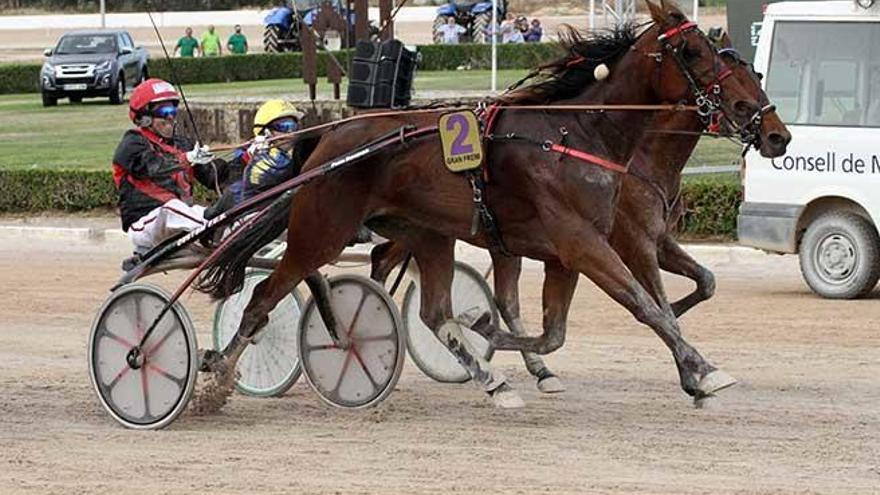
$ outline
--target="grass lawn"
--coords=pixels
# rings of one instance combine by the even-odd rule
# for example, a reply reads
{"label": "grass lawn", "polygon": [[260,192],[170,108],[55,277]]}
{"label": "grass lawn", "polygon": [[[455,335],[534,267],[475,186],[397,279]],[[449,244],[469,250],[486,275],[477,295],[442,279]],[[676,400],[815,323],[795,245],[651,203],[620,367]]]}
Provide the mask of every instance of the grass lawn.
{"label": "grass lawn", "polygon": [[[0,169],[57,168],[109,169],[113,152],[123,132],[130,127],[127,114],[127,106],[111,106],[103,99],[87,100],[82,104],[71,105],[64,101],[56,107],[42,108],[39,94],[0,95]],[[307,98],[307,89],[300,79],[292,80],[277,80],[191,85],[184,87],[188,98],[213,97],[282,96],[294,99]],[[447,97],[451,91],[488,92],[491,74],[487,71],[466,71],[460,72],[420,72],[415,80],[416,97],[436,97],[432,92],[443,91]],[[705,138],[701,142],[688,165],[729,165],[738,159],[739,147],[725,140]],[[499,71],[498,88],[504,88],[524,75],[524,70]],[[319,97],[330,97],[330,90],[325,81],[318,85]]]}

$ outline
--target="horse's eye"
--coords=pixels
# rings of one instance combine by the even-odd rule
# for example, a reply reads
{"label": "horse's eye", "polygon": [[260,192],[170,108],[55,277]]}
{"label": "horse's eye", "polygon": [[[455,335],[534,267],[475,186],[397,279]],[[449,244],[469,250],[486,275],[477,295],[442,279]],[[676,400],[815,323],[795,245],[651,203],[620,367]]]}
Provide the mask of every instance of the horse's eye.
{"label": "horse's eye", "polygon": [[692,61],[700,56],[699,51],[695,49],[688,46],[685,46],[682,50],[682,55],[685,61]]}

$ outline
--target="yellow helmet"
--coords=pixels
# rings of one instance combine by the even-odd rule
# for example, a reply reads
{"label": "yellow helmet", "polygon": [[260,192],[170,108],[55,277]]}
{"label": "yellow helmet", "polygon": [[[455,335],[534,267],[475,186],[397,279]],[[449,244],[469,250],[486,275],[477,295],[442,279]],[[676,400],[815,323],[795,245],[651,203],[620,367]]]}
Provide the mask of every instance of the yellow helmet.
{"label": "yellow helmet", "polygon": [[253,130],[254,136],[261,134],[265,127],[274,120],[285,117],[293,117],[298,121],[305,115],[292,104],[283,100],[269,100],[262,105],[255,114],[253,126]]}

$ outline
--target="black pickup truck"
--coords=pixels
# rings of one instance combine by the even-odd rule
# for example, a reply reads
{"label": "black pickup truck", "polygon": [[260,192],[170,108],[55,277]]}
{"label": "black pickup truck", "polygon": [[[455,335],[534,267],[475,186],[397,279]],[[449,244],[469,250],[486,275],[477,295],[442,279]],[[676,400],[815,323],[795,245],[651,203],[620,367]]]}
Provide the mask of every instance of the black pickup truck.
{"label": "black pickup truck", "polygon": [[125,31],[100,31],[77,31],[68,33],[62,36],[55,47],[45,50],[44,55],[48,58],[42,67],[40,78],[43,106],[55,106],[59,98],[67,97],[72,102],[79,102],[85,97],[108,97],[111,104],[121,104],[127,92],[149,77],[148,68],[149,55],[144,48],[134,46],[131,36]]}

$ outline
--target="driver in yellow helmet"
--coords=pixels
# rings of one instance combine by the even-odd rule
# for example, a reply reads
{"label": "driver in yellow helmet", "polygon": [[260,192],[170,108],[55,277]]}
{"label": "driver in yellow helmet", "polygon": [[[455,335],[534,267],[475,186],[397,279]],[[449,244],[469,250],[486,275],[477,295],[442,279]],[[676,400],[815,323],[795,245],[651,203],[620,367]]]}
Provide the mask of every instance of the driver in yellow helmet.
{"label": "driver in yellow helmet", "polygon": [[228,189],[217,203],[206,211],[205,217],[210,219],[233,206],[294,177],[300,172],[301,164],[297,163],[289,146],[282,149],[279,143],[265,141],[269,138],[296,131],[300,128],[300,121],[304,114],[290,103],[282,100],[269,100],[260,107],[255,115],[253,127],[254,143],[236,158],[244,164],[241,178],[231,183]]}

